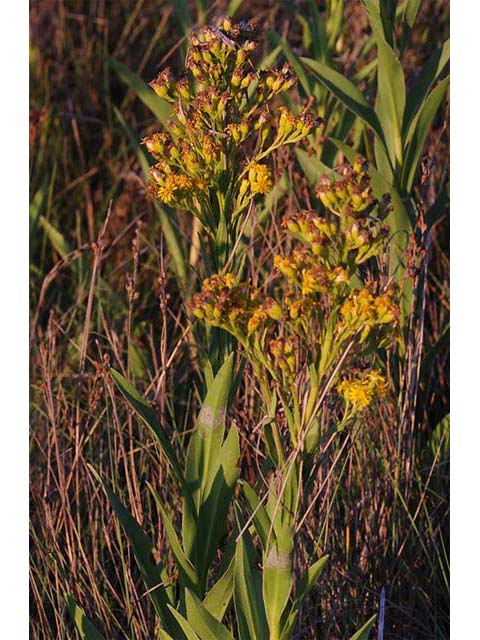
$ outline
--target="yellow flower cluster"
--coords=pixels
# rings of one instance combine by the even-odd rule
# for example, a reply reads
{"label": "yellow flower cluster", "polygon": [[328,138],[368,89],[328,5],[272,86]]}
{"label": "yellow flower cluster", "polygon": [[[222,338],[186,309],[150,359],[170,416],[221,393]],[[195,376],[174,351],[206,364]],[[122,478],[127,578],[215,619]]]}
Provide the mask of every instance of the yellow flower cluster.
{"label": "yellow flower cluster", "polygon": [[388,328],[382,341],[380,340],[379,346],[383,346],[393,339],[395,335],[393,331],[397,326],[399,314],[399,308],[394,287],[375,297],[370,287],[367,286],[358,291],[354,290],[345,301],[341,307],[342,323],[342,330],[351,335],[360,333],[360,343],[364,342],[375,327]]}
{"label": "yellow flower cluster", "polygon": [[[288,91],[297,81],[288,64],[279,69],[255,70],[253,55],[257,47],[257,35],[251,25],[243,28],[226,18],[219,27],[205,27],[191,34],[187,56],[186,67],[189,74],[176,81],[170,69],[163,70],[151,84],[157,95],[173,104],[174,119],[169,120],[163,133],[156,133],[144,139],[144,143],[157,162],[151,171],[150,191],[157,199],[169,205],[188,209],[199,218],[207,230],[214,234],[218,223],[217,193],[225,193],[227,183],[229,204],[226,214],[233,219],[238,216],[255,196],[268,193],[273,185],[271,173],[264,161],[279,147],[303,139],[321,123],[305,110],[296,116],[283,107],[278,110],[270,109],[270,104],[280,92]],[[246,155],[251,159],[245,163]]]}
{"label": "yellow flower cluster", "polygon": [[217,275],[203,281],[202,291],[194,296],[192,309],[195,316],[232,333],[240,342],[244,342],[250,335],[270,326],[273,320],[279,320],[282,315],[281,307],[273,298],[262,295],[259,289],[245,283],[237,284],[232,274],[226,274],[225,276]]}
{"label": "yellow flower cluster", "polygon": [[[286,254],[274,256],[274,267],[279,271],[280,283],[274,285],[283,293],[280,304],[248,284],[236,282],[232,275],[213,277],[203,283],[202,291],[194,298],[194,314],[236,335],[245,348],[248,356],[257,368],[274,381],[287,416],[293,404],[297,417],[286,417],[290,420],[303,420],[299,407],[307,397],[308,411],[314,411],[317,395],[343,353],[347,354],[342,370],[365,364],[377,349],[392,345],[398,334],[399,304],[396,286],[390,285],[382,290],[379,283],[366,280],[367,268],[359,270],[358,265],[373,257],[382,258],[389,231],[378,216],[347,214],[321,216],[311,209],[290,213],[283,218],[282,226],[293,237]],[[388,389],[384,379],[377,371],[369,371],[353,379],[344,379],[337,388],[347,403],[346,420],[357,410],[366,407],[376,398],[383,397]],[[268,189],[271,178],[265,165],[252,161],[247,171],[248,189],[257,193]],[[354,167],[343,167],[344,182],[361,179],[366,190],[369,183],[364,164],[359,159]]]}
{"label": "yellow flower cluster", "polygon": [[337,386],[337,390],[347,403],[352,406],[354,412],[366,408],[376,399],[385,397],[388,389],[388,385],[384,377],[378,372],[374,370],[366,371],[359,377],[352,379],[345,379]]}
{"label": "yellow flower cluster", "polygon": [[253,194],[266,194],[272,189],[272,179],[271,174],[267,167],[264,165],[253,162],[248,165],[248,180],[250,189]]}
{"label": "yellow flower cluster", "polygon": [[292,378],[295,373],[296,364],[295,347],[296,347],[295,340],[290,336],[285,337],[279,337],[269,341],[269,353],[273,359],[273,363],[275,368],[281,371],[288,377]]}
{"label": "yellow flower cluster", "polygon": [[[340,179],[327,175],[322,176],[317,191],[317,195],[326,208],[339,216],[358,217],[366,214],[379,202],[373,197],[370,177],[367,173],[368,167],[368,162],[359,156],[353,165],[346,163],[337,169],[337,175],[340,174]],[[382,207],[388,208],[389,200],[381,203]]]}

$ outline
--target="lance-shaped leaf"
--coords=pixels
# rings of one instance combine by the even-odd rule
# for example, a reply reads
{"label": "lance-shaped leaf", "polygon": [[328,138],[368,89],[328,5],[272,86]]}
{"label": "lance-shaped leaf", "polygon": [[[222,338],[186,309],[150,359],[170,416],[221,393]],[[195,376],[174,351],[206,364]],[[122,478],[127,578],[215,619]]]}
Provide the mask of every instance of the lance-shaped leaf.
{"label": "lance-shaped leaf", "polygon": [[172,601],[164,584],[166,576],[162,564],[156,564],[153,555],[155,548],[149,537],[121,502],[108,484],[102,480],[94,468],[89,465],[91,472],[102,485],[107,496],[131,544],[135,559],[146,588],[150,591],[149,596],[160,619],[168,629],[172,621],[166,605]]}
{"label": "lance-shaped leaf", "polygon": [[121,79],[135,94],[160,122],[165,125],[171,115],[172,110],[170,104],[165,100],[161,98],[135,73],[113,58],[109,58],[108,63]]}
{"label": "lance-shaped leaf", "polygon": [[[162,428],[155,412],[130,382],[114,369],[110,369],[110,373],[117,387],[125,398],[142,419],[152,432],[158,441],[173,470],[176,477],[180,484],[185,487],[185,480],[174,449],[169,439]],[[187,500],[189,495],[187,491]]]}
{"label": "lance-shaped leaf", "polygon": [[322,175],[326,174],[336,178],[337,176],[336,172],[314,156],[309,156],[307,152],[302,149],[298,148],[295,151],[296,156],[302,170],[308,181],[311,185],[318,185],[319,179]]}
{"label": "lance-shaped leaf", "polygon": [[175,558],[182,580],[184,584],[198,593],[199,589],[199,582],[197,572],[194,566],[186,556],[184,551],[181,546],[174,528],[166,511],[162,504],[160,498],[148,481],[147,484],[155,500],[160,511],[165,530],[171,550]]}
{"label": "lance-shaped leaf", "polygon": [[377,617],[378,616],[374,615],[349,639],[352,640],[368,640],[370,633],[370,631]]}
{"label": "lance-shaped leaf", "polygon": [[276,527],[275,535],[272,539],[268,552],[264,553],[263,572],[263,594],[265,609],[270,631],[270,637],[276,639],[280,637],[282,615],[286,608],[293,585],[292,555],[293,547],[293,533],[290,527],[282,525]]}
{"label": "lance-shaped leaf", "polygon": [[169,610],[183,632],[185,634],[186,640],[201,640],[201,638],[197,635],[192,627],[188,621],[184,618],[180,612],[176,610],[172,605],[168,605]]}
{"label": "lance-shaped leaf", "polygon": [[405,144],[409,143],[415,130],[415,122],[419,112],[431,88],[444,69],[449,60],[450,52],[450,43],[448,39],[444,44],[433,53],[411,86],[407,94],[403,125],[403,135]]}
{"label": "lance-shaped leaf", "polygon": [[377,115],[364,96],[358,88],[349,80],[344,76],[328,66],[318,61],[301,56],[300,60],[313,72],[315,77],[319,79],[333,95],[337,98],[351,111],[356,115],[370,127],[381,142],[385,146],[385,137],[379,120]]}
{"label": "lance-shaped leaf", "polygon": [[442,80],[431,92],[420,111],[413,136],[407,150],[402,178],[402,183],[405,189],[408,193],[412,190],[415,178],[419,165],[424,145],[433,120],[437,112],[445,97],[449,84],[449,77]]}
{"label": "lance-shaped leaf", "polygon": [[244,481],[240,481],[247,503],[248,509],[251,517],[252,517],[255,529],[260,539],[264,552],[267,548],[267,543],[271,529],[271,522],[266,510],[255,491],[249,484]]}
{"label": "lance-shaped leaf", "polygon": [[234,640],[231,632],[220,622],[204,607],[199,599],[190,590],[186,589],[186,601],[187,617],[190,624],[201,640],[210,640],[214,638],[217,640]]}
{"label": "lance-shaped leaf", "polygon": [[378,86],[376,110],[385,136],[386,144],[391,162],[394,166],[396,162],[401,165],[403,152],[401,131],[405,107],[406,95],[404,76],[401,64],[394,50],[385,37],[384,23],[378,5],[372,0],[363,0],[366,8],[377,47],[378,68],[377,72],[378,78]]}
{"label": "lance-shaped leaf", "polygon": [[205,584],[210,565],[216,553],[218,545],[225,533],[227,515],[235,485],[240,475],[240,470],[237,464],[240,457],[240,450],[238,432],[234,424],[233,424],[226,439],[221,448],[217,459],[212,462],[212,469],[205,487],[205,493],[198,517],[196,539],[196,565],[200,576],[201,584]]}
{"label": "lance-shaped leaf", "polygon": [[66,595],[65,597],[68,609],[77,630],[82,640],[105,640],[103,635],[99,632],[86,616],[84,611],[78,604],[73,597]]}
{"label": "lance-shaped leaf", "polygon": [[234,601],[240,640],[264,640],[269,637],[268,632],[268,627],[262,595],[261,577],[256,565],[257,561],[255,551],[247,530],[245,531],[237,544],[235,558],[234,583]]}
{"label": "lance-shaped leaf", "polygon": [[233,555],[227,568],[221,577],[215,583],[206,595],[202,603],[205,609],[207,609],[213,617],[220,621],[222,620],[224,616],[233,595],[235,559]]}
{"label": "lance-shaped leaf", "polygon": [[303,602],[315,585],[323,570],[328,560],[329,556],[325,555],[312,564],[303,575],[296,588],[295,599],[293,604],[290,610],[286,609],[282,617],[282,625],[281,640],[287,640],[291,638],[291,634],[294,627]]}
{"label": "lance-shaped leaf", "polygon": [[208,391],[196,421],[195,428],[190,440],[187,453],[186,472],[186,479],[198,511],[203,499],[212,464],[218,464],[218,457],[224,438],[226,413],[232,381],[234,354],[231,354],[218,372]]}

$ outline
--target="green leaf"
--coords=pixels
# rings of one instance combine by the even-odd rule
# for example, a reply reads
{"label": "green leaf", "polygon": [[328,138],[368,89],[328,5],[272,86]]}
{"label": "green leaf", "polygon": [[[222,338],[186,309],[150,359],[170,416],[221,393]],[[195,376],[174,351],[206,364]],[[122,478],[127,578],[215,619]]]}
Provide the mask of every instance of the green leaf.
{"label": "green leaf", "polygon": [[421,0],[407,0],[405,8],[404,18],[409,28],[413,28],[414,23],[419,10],[421,4]]}
{"label": "green leaf", "polygon": [[204,497],[199,511],[196,536],[196,563],[202,583],[205,583],[210,565],[216,554],[218,545],[225,534],[228,510],[234,492],[234,488],[240,474],[240,470],[237,465],[240,455],[240,450],[238,432],[233,424],[219,454],[218,460],[212,461],[212,471],[206,486]]}
{"label": "green leaf", "polygon": [[167,513],[164,508],[158,495],[153,488],[150,483],[146,482],[153,495],[161,514],[162,519],[169,544],[176,561],[182,580],[186,586],[192,589],[197,593],[199,589],[199,582],[197,573],[195,568],[186,556],[181,546],[173,526]]}
{"label": "green leaf", "polygon": [[247,531],[245,531],[237,544],[235,556],[234,585],[234,601],[240,640],[264,640],[269,637],[268,628],[262,596],[261,579],[256,564],[256,555],[251,541]]}
{"label": "green leaf", "polygon": [[419,165],[424,145],[433,120],[437,112],[445,97],[449,84],[449,77],[446,77],[434,88],[426,100],[419,114],[414,133],[411,141],[407,148],[403,172],[402,173],[402,186],[407,193],[411,192]]}
{"label": "green leaf", "polygon": [[159,640],[174,640],[165,630],[161,629],[160,628],[158,632],[159,634]]}
{"label": "green leaf", "polygon": [[315,585],[323,570],[329,558],[329,555],[325,555],[320,558],[310,566],[309,566],[307,570],[303,575],[298,584],[296,590],[296,601],[300,605],[304,599],[310,592]]}
{"label": "green leaf", "polygon": [[233,594],[235,560],[233,556],[227,568],[223,574],[215,583],[206,595],[203,601],[203,605],[211,614],[215,618],[219,621],[223,619]]}
{"label": "green leaf", "polygon": [[183,617],[181,613],[176,610],[172,605],[168,605],[169,610],[186,636],[186,640],[201,640],[201,638],[197,635],[192,627],[188,621]]}
{"label": "green leaf", "polygon": [[40,215],[38,220],[40,225],[45,232],[50,242],[55,250],[60,255],[63,260],[66,260],[67,256],[71,251],[71,249],[67,241],[62,233],[56,228],[42,215]]}
{"label": "green leaf", "polygon": [[175,13],[176,17],[181,29],[182,35],[187,35],[191,28],[193,23],[192,17],[190,11],[187,0],[170,0],[170,3]]}
{"label": "green leaf", "polygon": [[43,209],[45,200],[47,195],[50,181],[50,175],[46,174],[39,188],[36,192],[29,207],[29,235],[30,241],[37,224],[39,216]]}
{"label": "green leaf", "polygon": [[416,128],[415,123],[416,118],[431,88],[444,69],[449,60],[450,54],[450,42],[448,39],[444,44],[433,53],[430,58],[424,66],[412,85],[407,94],[404,118],[402,129],[405,144],[409,143]]}
{"label": "green leaf", "polygon": [[333,95],[337,98],[351,111],[367,124],[373,131],[383,144],[385,144],[385,139],[380,122],[375,112],[369,104],[364,96],[351,81],[336,71],[318,61],[304,57],[299,58],[326,87]]}
{"label": "green leaf", "polygon": [[230,2],[227,11],[225,15],[229,16],[234,17],[238,10],[242,5],[244,1],[245,0],[230,0]]}
{"label": "green leaf", "polygon": [[131,544],[135,559],[141,575],[147,590],[151,590],[149,596],[160,619],[168,627],[171,621],[166,607],[169,603],[170,599],[164,585],[163,565],[154,563],[153,554],[155,548],[149,537],[120,501],[109,485],[98,474],[92,466],[88,465],[95,478],[101,483],[118,519],[124,530]]}
{"label": "green leaf", "polygon": [[187,618],[192,627],[199,637],[202,640],[233,640],[233,637],[229,630],[214,617],[202,604],[195,594],[188,589],[185,592],[186,598]]}
{"label": "green leaf", "polygon": [[373,615],[361,628],[361,629],[356,632],[349,640],[368,640],[371,629],[375,621],[377,616]]}
{"label": "green leaf", "polygon": [[290,527],[286,526],[276,527],[275,538],[271,543],[268,552],[264,554],[263,567],[263,594],[265,609],[270,631],[271,637],[276,638],[280,637],[282,615],[287,605],[293,586],[293,569],[292,565],[293,533]]}
{"label": "green leaf", "polygon": [[296,148],[295,151],[297,159],[308,181],[312,185],[318,185],[319,179],[322,175],[326,174],[336,176],[334,170],[329,167],[314,156],[309,156],[307,152],[300,148]]}
{"label": "green leaf", "polygon": [[309,567],[300,580],[297,586],[295,600],[290,610],[285,610],[281,620],[282,627],[280,640],[290,640],[292,631],[295,625],[303,602],[306,597],[314,587],[329,557],[327,555],[322,557]]}
{"label": "green leaf", "polygon": [[250,515],[253,514],[253,522],[257,533],[260,539],[263,548],[265,551],[267,547],[267,543],[271,528],[271,522],[266,510],[257,495],[254,489],[245,481],[241,480],[240,483],[242,487],[244,495],[246,499],[248,508]]}
{"label": "green leaf", "polygon": [[87,618],[84,611],[77,603],[74,598],[67,594],[65,597],[68,609],[77,630],[82,640],[105,640],[104,637]]}
{"label": "green leaf", "polygon": [[372,0],[364,0],[376,41],[377,48],[378,68],[377,72],[378,80],[378,86],[376,110],[385,136],[386,145],[389,153],[390,161],[393,166],[397,163],[401,166],[403,153],[401,132],[406,99],[406,94],[403,70],[399,59],[390,45],[385,39],[383,27],[378,26],[378,22],[382,23],[379,11]]}
{"label": "green leaf", "polygon": [[139,76],[117,61],[109,57],[108,62],[111,67],[125,84],[133,91],[138,98],[164,126],[166,124],[171,115],[171,107],[169,103],[155,94],[155,93]]}
{"label": "green leaf", "polygon": [[164,453],[171,465],[177,479],[181,486],[186,487],[185,483],[185,479],[182,472],[175,452],[168,437],[167,437],[162,428],[155,412],[128,380],[118,372],[111,368],[110,373],[115,384],[124,397],[141,418],[157,439]]}
{"label": "green leaf", "polygon": [[195,429],[188,446],[186,468],[186,479],[198,510],[204,498],[205,491],[211,470],[212,463],[218,463],[218,457],[224,439],[226,414],[232,380],[233,368],[235,354],[232,353],[218,372],[211,386],[208,391],[196,421]]}

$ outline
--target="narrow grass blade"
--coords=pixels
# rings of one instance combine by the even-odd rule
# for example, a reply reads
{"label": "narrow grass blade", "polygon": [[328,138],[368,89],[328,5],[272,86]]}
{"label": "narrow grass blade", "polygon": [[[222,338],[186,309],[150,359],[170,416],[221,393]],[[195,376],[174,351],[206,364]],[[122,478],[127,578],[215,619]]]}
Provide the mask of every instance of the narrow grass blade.
{"label": "narrow grass blade", "polygon": [[62,233],[51,223],[42,215],[39,218],[39,224],[45,232],[51,244],[64,261],[67,257],[67,255],[72,251],[67,241]]}
{"label": "narrow grass blade", "polygon": [[[154,202],[154,206],[159,216],[163,234],[168,248],[168,252],[172,259],[173,269],[177,278],[179,288],[183,291],[187,278],[187,274],[184,257],[180,242],[167,210],[159,205],[158,202]],[[129,141],[140,165],[146,183],[148,182],[150,165],[147,155],[138,143],[138,137],[127,124],[120,111],[114,106],[114,113]]]}
{"label": "narrow grass blade", "polygon": [[186,556],[184,551],[181,546],[174,528],[166,511],[161,502],[160,498],[149,482],[147,484],[152,494],[160,511],[168,542],[176,561],[177,566],[184,584],[196,593],[199,591],[199,582],[196,569]]}
{"label": "narrow grass blade", "polygon": [[84,611],[77,603],[73,597],[66,595],[65,597],[68,609],[77,630],[82,640],[105,640],[104,636],[99,632],[86,616]]}
{"label": "narrow grass blade", "polygon": [[113,58],[109,58],[108,61],[110,66],[120,78],[135,94],[138,98],[164,126],[166,124],[171,115],[171,107],[169,103],[158,96],[155,93],[138,75]]}
{"label": "narrow grass blade", "polygon": [[149,537],[120,501],[107,482],[103,481],[94,468],[89,465],[89,469],[102,486],[131,544],[135,559],[146,588],[150,591],[149,596],[157,614],[163,623],[168,626],[170,622],[167,605],[171,602],[162,580],[162,564],[156,565],[153,559],[154,545]]}
{"label": "narrow grass blade", "polygon": [[378,616],[374,615],[349,639],[352,640],[368,640],[370,633],[370,631],[377,617]]}
{"label": "narrow grass blade", "polygon": [[210,640],[214,638],[217,640],[234,640],[231,632],[220,622],[203,606],[201,601],[188,589],[186,589],[186,601],[187,617],[190,624],[201,640]]}
{"label": "narrow grass blade", "polygon": [[120,373],[110,368],[110,373],[117,387],[128,402],[138,414],[149,428],[157,439],[175,474],[180,484],[185,487],[185,479],[175,452],[168,437],[167,437],[162,428],[155,412],[128,380],[126,380]]}
{"label": "narrow grass blade", "polygon": [[50,175],[47,174],[44,178],[39,188],[36,192],[29,207],[29,236],[30,240],[38,222],[39,217],[42,211],[48,191],[50,180]]}

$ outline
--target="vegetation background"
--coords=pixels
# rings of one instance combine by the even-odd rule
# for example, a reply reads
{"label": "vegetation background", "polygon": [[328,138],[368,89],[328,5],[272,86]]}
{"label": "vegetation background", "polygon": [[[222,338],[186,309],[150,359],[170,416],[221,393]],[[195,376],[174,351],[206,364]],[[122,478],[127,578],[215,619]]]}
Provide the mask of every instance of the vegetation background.
{"label": "vegetation background", "polygon": [[[160,555],[166,555],[165,539],[157,508],[145,488],[146,479],[169,502],[169,483],[152,444],[113,387],[104,367],[110,361],[143,390],[155,405],[168,433],[183,437],[198,409],[198,373],[185,330],[184,317],[159,212],[147,197],[138,141],[159,124],[141,98],[143,86],[168,64],[178,71],[183,67],[185,32],[199,20],[197,4],[158,0],[73,2],[37,0],[30,6],[30,125],[31,447],[30,452],[31,638],[57,640],[76,637],[66,610],[65,593],[73,595],[108,638],[151,638],[151,616],[123,534],[101,489],[88,470],[87,462],[101,471],[140,523],[150,527]],[[388,407],[366,421],[363,440],[352,446],[327,482],[320,505],[311,513],[309,527],[323,538],[330,560],[307,617],[313,630],[322,616],[324,638],[341,638],[379,607],[382,591],[385,595],[385,638],[439,639],[448,637],[449,464],[448,457],[448,403],[449,229],[447,202],[433,231],[425,303],[424,357],[421,364],[411,446],[406,453],[415,472],[400,491],[391,475],[399,438]],[[362,3],[346,1],[331,63],[368,93],[371,80],[371,33]],[[298,56],[305,52],[305,20],[314,5],[323,15],[325,2],[268,2],[247,0],[235,3],[238,17],[257,18],[269,31],[263,43],[265,54],[276,46],[271,30],[285,38]],[[448,37],[449,9],[446,0],[424,0],[403,59],[408,85],[428,58]],[[449,175],[448,99],[437,115],[424,150],[426,160],[417,184],[429,204],[435,201]],[[287,151],[278,161],[278,177],[287,167],[296,186],[294,193],[274,201],[264,231],[265,252],[275,237],[276,224],[295,198],[303,199],[309,188]],[[244,436],[244,474],[254,473],[250,433],[255,425],[252,382],[248,379],[234,414]],[[186,216],[172,219],[185,255],[191,248],[191,219]],[[213,2],[200,19],[208,21],[228,13],[228,2]],[[98,239],[110,206],[111,215],[100,245]],[[347,130],[344,137],[351,145],[355,131]]]}

